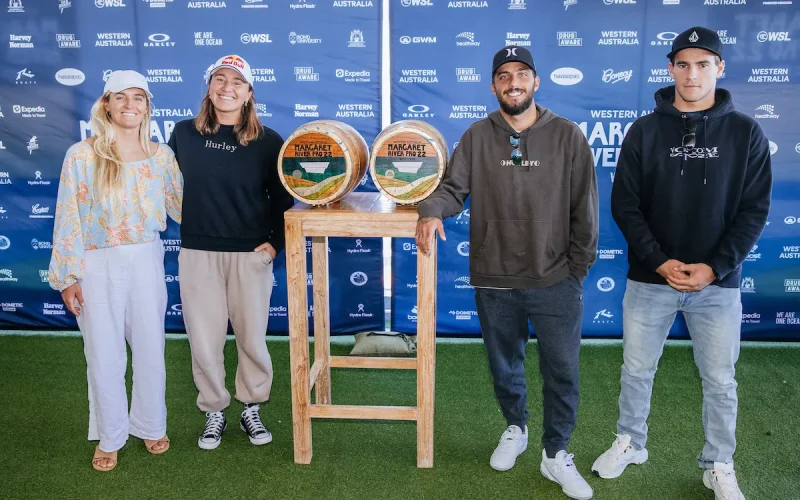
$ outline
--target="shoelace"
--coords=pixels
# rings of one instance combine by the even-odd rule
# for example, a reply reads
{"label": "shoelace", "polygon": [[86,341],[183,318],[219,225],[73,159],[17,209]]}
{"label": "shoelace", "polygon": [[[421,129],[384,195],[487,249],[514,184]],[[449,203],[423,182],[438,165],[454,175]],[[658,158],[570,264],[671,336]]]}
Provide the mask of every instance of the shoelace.
{"label": "shoelace", "polygon": [[209,435],[218,436],[222,433],[222,429],[224,425],[224,417],[222,413],[216,412],[212,413],[208,412],[207,411],[206,416],[208,419],[205,427],[203,433],[204,438]]}
{"label": "shoelace", "polygon": [[716,482],[719,484],[725,497],[729,497],[734,498],[734,494],[738,493],[739,491],[738,483],[734,472],[714,470],[713,474]]}
{"label": "shoelace", "polygon": [[503,434],[500,439],[499,446],[505,449],[513,446],[516,440],[514,431],[509,427]]}
{"label": "shoelace", "polygon": [[255,436],[267,432],[266,428],[261,421],[258,414],[259,407],[254,405],[246,408],[243,413],[244,422],[250,434]]}
{"label": "shoelace", "polygon": [[626,452],[629,444],[623,444],[623,436],[615,433],[616,439],[612,445],[611,452],[612,456],[617,457],[621,455]]}

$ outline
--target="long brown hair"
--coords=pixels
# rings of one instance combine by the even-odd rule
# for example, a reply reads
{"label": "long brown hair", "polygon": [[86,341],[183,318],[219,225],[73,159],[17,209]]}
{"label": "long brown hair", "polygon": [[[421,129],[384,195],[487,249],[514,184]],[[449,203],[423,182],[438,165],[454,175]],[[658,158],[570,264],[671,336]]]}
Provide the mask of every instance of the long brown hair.
{"label": "long brown hair", "polygon": [[[257,116],[256,107],[256,103],[253,93],[242,107],[239,121],[234,127],[234,134],[238,143],[243,146],[247,146],[249,142],[253,141],[261,134],[263,127]],[[214,106],[207,92],[201,104],[201,110],[195,118],[194,123],[196,130],[202,135],[211,135],[216,134],[219,130],[219,124],[216,117]]]}

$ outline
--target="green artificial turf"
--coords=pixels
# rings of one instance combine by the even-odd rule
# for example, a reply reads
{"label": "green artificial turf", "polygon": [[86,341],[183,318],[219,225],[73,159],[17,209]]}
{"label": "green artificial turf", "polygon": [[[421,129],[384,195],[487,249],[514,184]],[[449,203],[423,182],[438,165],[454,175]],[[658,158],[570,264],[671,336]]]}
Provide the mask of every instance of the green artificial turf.
{"label": "green artificial turf", "polygon": [[[276,374],[270,403],[262,407],[262,417],[274,436],[273,443],[259,447],[250,445],[238,424],[239,403],[234,403],[227,413],[229,426],[217,451],[201,451],[195,444],[205,418],[196,407],[188,342],[169,339],[166,350],[168,425],[171,449],[163,456],[150,456],[139,439],[131,438],[119,454],[119,467],[110,473],[95,472],[90,465],[95,443],[86,440],[88,415],[85,363],[80,338],[1,336],[0,341],[0,464],[2,499],[174,499],[563,499],[560,488],[540,475],[541,394],[535,342],[527,350],[531,444],[512,470],[501,474],[489,468],[489,458],[505,426],[494,399],[482,344],[441,344],[437,346],[434,468],[416,469],[416,428],[414,422],[312,420],[313,458],[310,466],[293,463],[288,342],[269,342]],[[583,346],[581,362],[581,401],[577,425],[569,451],[575,454],[575,464],[595,490],[595,499],[713,499],[713,493],[703,487],[695,459],[703,445],[700,381],[688,346],[667,346],[657,374],[650,418],[649,462],[631,467],[616,480],[602,480],[590,474],[591,462],[614,441],[622,346]],[[740,405],[736,465],[740,484],[748,500],[800,499],[800,349],[789,347],[743,347],[737,369]],[[333,402],[340,404],[415,405],[415,372],[403,371],[333,369]],[[226,343],[227,387],[232,391],[236,359],[235,344]],[[334,354],[347,354],[349,346],[333,345]]]}

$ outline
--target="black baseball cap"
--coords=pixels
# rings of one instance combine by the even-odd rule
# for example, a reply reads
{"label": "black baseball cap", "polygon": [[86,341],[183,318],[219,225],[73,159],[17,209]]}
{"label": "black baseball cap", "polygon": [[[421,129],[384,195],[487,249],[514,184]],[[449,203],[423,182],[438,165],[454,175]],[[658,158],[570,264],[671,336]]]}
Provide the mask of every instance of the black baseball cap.
{"label": "black baseball cap", "polygon": [[520,62],[525,64],[531,68],[534,72],[536,71],[532,56],[529,50],[523,47],[517,46],[506,46],[494,55],[492,67],[492,78],[500,66],[509,62]]}
{"label": "black baseball cap", "polygon": [[672,49],[666,56],[670,59],[680,51],[689,48],[697,48],[706,50],[722,58],[722,44],[718,35],[714,30],[702,27],[692,27],[681,33],[673,40]]}

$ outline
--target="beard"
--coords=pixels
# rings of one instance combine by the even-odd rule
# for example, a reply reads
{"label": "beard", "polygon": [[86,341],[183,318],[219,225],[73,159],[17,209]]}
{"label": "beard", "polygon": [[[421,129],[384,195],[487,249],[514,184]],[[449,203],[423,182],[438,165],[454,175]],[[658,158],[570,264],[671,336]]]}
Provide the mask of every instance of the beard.
{"label": "beard", "polygon": [[531,105],[533,101],[533,93],[525,91],[528,96],[521,102],[519,104],[513,105],[506,102],[499,96],[497,98],[499,104],[502,110],[507,114],[511,116],[516,116],[521,114],[525,112]]}

